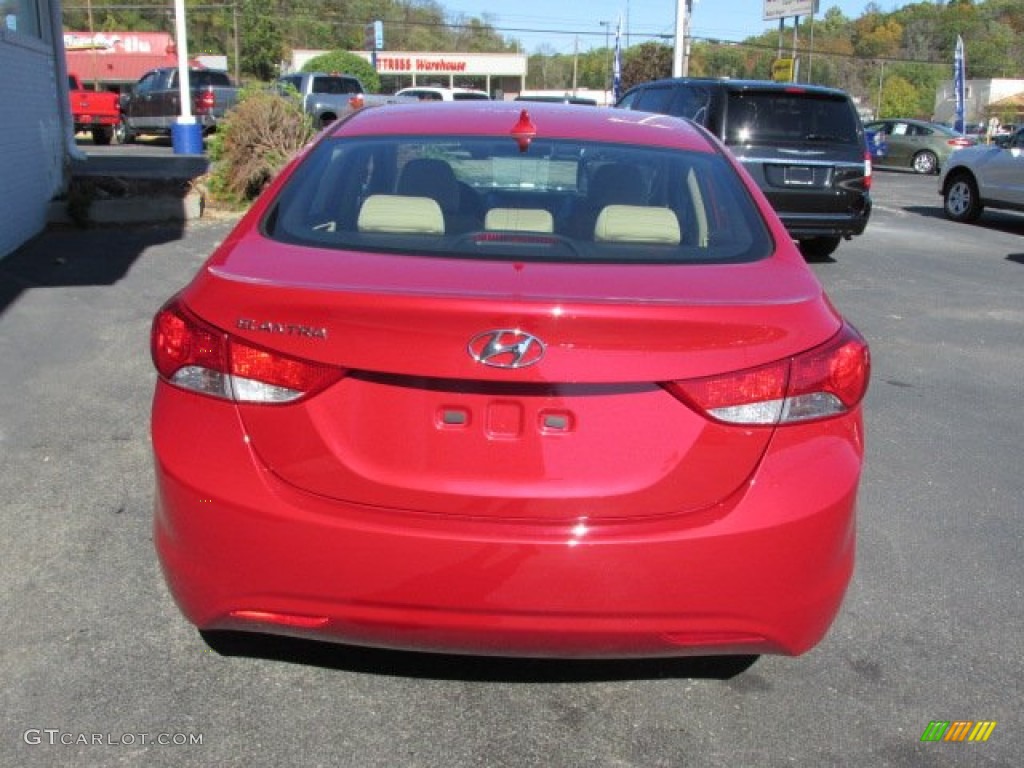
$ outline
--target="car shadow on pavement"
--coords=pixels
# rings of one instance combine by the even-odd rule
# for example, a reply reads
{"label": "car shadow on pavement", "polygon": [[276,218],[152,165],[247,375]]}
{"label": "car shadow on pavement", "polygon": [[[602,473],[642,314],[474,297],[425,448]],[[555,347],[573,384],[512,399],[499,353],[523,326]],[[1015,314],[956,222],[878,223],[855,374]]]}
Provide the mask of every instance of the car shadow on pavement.
{"label": "car shadow on pavement", "polygon": [[925,217],[942,219],[946,219],[946,217],[941,206],[911,206],[903,207],[902,209],[909,213]]}
{"label": "car shadow on pavement", "polygon": [[547,659],[468,656],[385,650],[256,633],[228,631],[204,631],[199,633],[209,647],[220,655],[256,658],[372,675],[475,682],[536,683],[598,682],[628,680],[673,679],[705,679],[728,680],[748,670],[759,657],[754,655],[612,660]]}
{"label": "car shadow on pavement", "polygon": [[90,286],[113,285],[124,277],[138,258],[150,247],[180,239],[183,235],[183,224],[168,223],[164,225],[89,229],[52,228],[4,258],[0,259],[0,316],[27,290],[44,287]]}
{"label": "car shadow on pavement", "polygon": [[[986,208],[978,220],[962,226],[973,226],[1003,232],[1010,234],[1024,235],[1024,216],[1017,214],[996,210],[991,210]],[[948,220],[941,206],[934,207],[930,206],[908,206],[902,210],[925,217],[943,219]]]}

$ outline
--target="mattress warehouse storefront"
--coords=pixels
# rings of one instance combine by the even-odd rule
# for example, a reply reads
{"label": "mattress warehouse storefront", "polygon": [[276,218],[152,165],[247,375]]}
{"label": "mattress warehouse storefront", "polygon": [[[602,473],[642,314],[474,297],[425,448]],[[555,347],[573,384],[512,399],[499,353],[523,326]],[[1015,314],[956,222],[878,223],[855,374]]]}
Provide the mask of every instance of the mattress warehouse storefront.
{"label": "mattress warehouse storefront", "polygon": [[[468,87],[486,91],[495,98],[501,98],[506,94],[518,94],[525,89],[527,69],[527,56],[519,53],[447,53],[380,51],[375,54],[376,68],[381,80],[382,91],[390,93],[406,87],[417,86]],[[327,51],[313,50],[297,50],[292,54],[292,71],[299,71],[307,61]],[[364,51],[351,52],[372,63],[375,55]]]}

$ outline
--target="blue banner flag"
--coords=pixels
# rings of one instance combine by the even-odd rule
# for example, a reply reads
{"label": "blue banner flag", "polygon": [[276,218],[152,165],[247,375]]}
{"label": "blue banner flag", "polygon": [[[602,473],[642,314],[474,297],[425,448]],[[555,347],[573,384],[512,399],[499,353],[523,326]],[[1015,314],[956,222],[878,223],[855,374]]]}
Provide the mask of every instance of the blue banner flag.
{"label": "blue banner flag", "polygon": [[954,58],[954,71],[953,75],[955,98],[955,110],[954,129],[963,133],[965,129],[965,57],[962,37],[958,34]]}

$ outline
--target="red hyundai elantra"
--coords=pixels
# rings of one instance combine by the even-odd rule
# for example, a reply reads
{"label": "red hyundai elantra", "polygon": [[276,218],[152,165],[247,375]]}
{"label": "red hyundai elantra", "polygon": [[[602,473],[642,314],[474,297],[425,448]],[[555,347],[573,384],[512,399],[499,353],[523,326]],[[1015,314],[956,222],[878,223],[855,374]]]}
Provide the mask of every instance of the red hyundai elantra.
{"label": "red hyundai elantra", "polygon": [[839,608],[854,566],[856,499],[863,458],[862,400],[869,380],[868,345],[832,305],[762,195],[724,147],[700,128],[667,116],[559,105],[476,102],[363,109],[331,126],[278,177],[189,284],[157,313],[151,335],[157,382],[151,420],[156,472],[155,542],[171,593],[188,619],[202,630],[251,630],[391,648],[492,655],[610,657],[802,653],[822,639]]}

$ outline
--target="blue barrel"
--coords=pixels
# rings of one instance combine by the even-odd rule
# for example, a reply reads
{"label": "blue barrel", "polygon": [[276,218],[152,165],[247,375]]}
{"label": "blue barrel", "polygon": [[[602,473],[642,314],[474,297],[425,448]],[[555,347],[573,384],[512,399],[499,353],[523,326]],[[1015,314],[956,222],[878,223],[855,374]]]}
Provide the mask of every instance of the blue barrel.
{"label": "blue barrel", "polygon": [[197,123],[186,124],[182,123],[176,123],[171,126],[172,145],[174,154],[203,154],[202,126]]}

